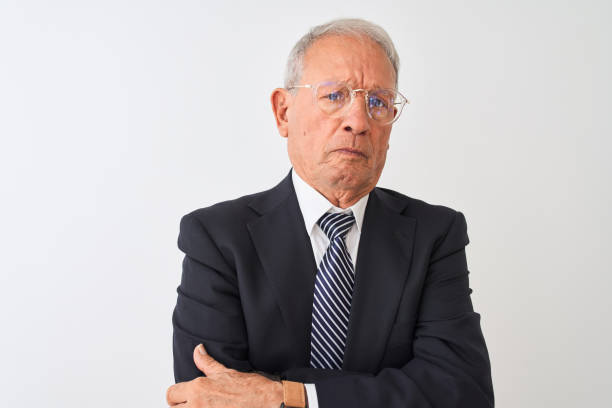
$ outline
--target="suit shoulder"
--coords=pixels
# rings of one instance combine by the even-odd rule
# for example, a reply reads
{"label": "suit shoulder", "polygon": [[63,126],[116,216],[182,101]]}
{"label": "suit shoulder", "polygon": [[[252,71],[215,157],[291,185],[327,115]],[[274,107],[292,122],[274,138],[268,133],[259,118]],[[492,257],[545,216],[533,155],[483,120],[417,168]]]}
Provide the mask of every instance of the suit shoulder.
{"label": "suit shoulder", "polygon": [[397,207],[402,208],[401,213],[404,215],[419,219],[432,219],[452,220],[457,215],[458,211],[446,205],[430,203],[424,200],[412,197],[391,189],[382,187],[376,187],[380,191],[382,197],[395,201]]}
{"label": "suit shoulder", "polygon": [[189,220],[196,220],[205,225],[214,224],[234,224],[242,220],[246,222],[252,218],[256,213],[249,207],[249,203],[265,193],[266,191],[259,192],[245,195],[236,198],[222,201],[206,207],[198,208],[184,215],[181,219],[181,225]]}
{"label": "suit shoulder", "polygon": [[[236,247],[242,245],[249,237],[247,223],[257,217],[257,213],[249,206],[249,202],[266,192],[258,192],[233,199],[222,201],[209,206],[196,209],[182,216],[180,220],[180,229],[177,243],[179,248],[184,252],[197,259],[224,259],[223,264],[234,265],[234,257],[233,252]],[[214,257],[210,254],[216,254],[221,256]]]}
{"label": "suit shoulder", "polygon": [[441,204],[433,204],[420,199],[414,198],[390,189],[384,188],[379,188],[382,196],[386,196],[386,201],[393,200],[396,209],[401,209],[400,214],[416,219],[417,225],[417,230],[424,236],[433,241],[433,248],[436,249],[448,238],[453,242],[458,242],[463,245],[467,245],[469,241],[467,234],[467,226],[465,218],[462,212]]}

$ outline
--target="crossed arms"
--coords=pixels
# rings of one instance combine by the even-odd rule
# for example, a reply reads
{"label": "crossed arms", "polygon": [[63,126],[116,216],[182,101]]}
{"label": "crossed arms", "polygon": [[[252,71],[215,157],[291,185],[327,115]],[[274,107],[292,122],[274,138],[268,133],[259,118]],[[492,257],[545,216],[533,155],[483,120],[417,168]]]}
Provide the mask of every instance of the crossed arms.
{"label": "crossed arms", "polygon": [[[480,315],[474,312],[471,301],[465,247],[469,242],[465,218],[461,212],[455,212],[445,234],[435,245],[431,253],[427,275],[422,292],[413,341],[413,358],[400,368],[386,367],[375,373],[324,370],[307,367],[290,368],[278,373],[284,379],[316,384],[319,408],[343,406],[362,407],[478,407],[494,407],[494,399],[488,354],[480,326]],[[210,355],[228,367],[243,372],[258,371],[250,362],[246,327],[241,303],[236,271],[223,254],[201,221],[189,215],[182,218],[178,246],[185,254],[182,277],[178,292],[177,304],[173,314],[173,345],[175,382],[185,382],[204,375],[193,362],[193,350],[199,343],[203,343]]]}

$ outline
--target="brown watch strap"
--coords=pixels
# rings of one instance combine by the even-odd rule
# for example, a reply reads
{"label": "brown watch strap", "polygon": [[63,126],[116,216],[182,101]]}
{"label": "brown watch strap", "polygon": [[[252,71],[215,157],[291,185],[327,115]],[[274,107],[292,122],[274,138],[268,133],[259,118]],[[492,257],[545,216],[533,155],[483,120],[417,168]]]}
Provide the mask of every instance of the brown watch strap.
{"label": "brown watch strap", "polygon": [[282,380],[284,397],[284,406],[294,408],[305,408],[306,406],[305,388],[303,383],[290,381]]}

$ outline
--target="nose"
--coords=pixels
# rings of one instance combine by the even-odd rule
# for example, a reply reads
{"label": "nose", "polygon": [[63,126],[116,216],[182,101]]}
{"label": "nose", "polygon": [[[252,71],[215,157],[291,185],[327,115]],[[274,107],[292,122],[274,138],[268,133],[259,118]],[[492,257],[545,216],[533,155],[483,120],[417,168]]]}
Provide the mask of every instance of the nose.
{"label": "nose", "polygon": [[343,129],[356,135],[364,135],[368,133],[370,129],[370,125],[369,116],[366,109],[364,92],[362,90],[354,95],[353,101],[344,116],[344,124]]}

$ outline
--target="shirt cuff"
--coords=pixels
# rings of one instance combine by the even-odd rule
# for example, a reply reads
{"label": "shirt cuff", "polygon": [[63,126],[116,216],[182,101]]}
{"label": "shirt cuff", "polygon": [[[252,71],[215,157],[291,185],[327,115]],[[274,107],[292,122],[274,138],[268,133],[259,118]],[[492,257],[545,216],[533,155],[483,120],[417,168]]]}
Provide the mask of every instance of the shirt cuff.
{"label": "shirt cuff", "polygon": [[311,383],[305,383],[304,385],[306,390],[308,406],[310,408],[319,408],[315,384]]}

